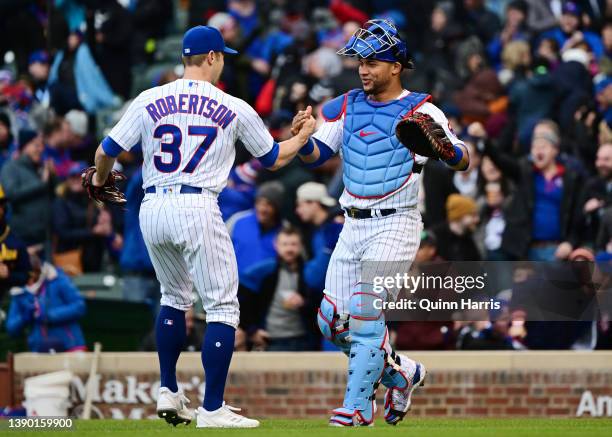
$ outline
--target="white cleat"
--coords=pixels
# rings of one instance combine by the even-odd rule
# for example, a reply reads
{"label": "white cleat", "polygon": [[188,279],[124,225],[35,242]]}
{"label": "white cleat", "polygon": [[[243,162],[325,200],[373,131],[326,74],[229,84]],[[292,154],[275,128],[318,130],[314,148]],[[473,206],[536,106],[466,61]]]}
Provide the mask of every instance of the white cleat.
{"label": "white cleat", "polygon": [[259,421],[245,417],[236,413],[242,410],[239,408],[232,407],[223,403],[223,405],[217,410],[210,412],[201,407],[196,410],[197,422],[196,428],[254,428],[260,425]]}
{"label": "white cleat", "polygon": [[180,389],[177,393],[174,393],[165,387],[160,387],[157,403],[157,411],[158,417],[163,418],[167,422],[175,426],[179,424],[189,425],[194,418],[194,412],[186,407],[189,400]]}
{"label": "white cleat", "polygon": [[[409,384],[407,389],[401,390],[395,388],[386,390],[385,397],[385,421],[391,425],[397,425],[404,417],[410,409],[411,403],[411,397],[415,389],[424,386],[427,373],[425,366],[421,363],[415,362],[403,356],[402,361],[404,365],[410,360],[415,366],[414,372],[409,378]],[[406,371],[407,376],[410,372]]]}

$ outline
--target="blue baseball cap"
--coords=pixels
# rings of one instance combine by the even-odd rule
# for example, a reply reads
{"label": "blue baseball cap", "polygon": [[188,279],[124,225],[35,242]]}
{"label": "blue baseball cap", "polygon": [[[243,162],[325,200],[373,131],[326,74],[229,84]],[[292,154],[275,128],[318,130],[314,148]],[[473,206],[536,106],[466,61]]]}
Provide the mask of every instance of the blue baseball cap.
{"label": "blue baseball cap", "polygon": [[580,8],[576,3],[569,1],[564,4],[562,8],[562,14],[569,14],[574,15],[580,17],[581,13],[582,12]]}
{"label": "blue baseball cap", "polygon": [[42,50],[39,50],[34,52],[29,56],[28,63],[29,65],[35,63],[42,63],[47,64],[51,61],[50,60],[49,56],[46,51]]}
{"label": "blue baseball cap", "polygon": [[192,56],[201,54],[205,54],[211,51],[218,52],[222,52],[228,54],[237,54],[237,51],[226,46],[222,36],[219,30],[213,27],[200,25],[190,29],[184,34],[182,52],[183,56]]}

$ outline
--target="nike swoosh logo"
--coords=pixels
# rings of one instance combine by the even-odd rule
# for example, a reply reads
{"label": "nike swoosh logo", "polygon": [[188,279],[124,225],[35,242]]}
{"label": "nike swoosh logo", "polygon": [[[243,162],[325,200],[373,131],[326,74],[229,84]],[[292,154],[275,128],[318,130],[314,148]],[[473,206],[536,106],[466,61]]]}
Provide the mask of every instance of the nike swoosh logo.
{"label": "nike swoosh logo", "polygon": [[377,132],[375,131],[367,132],[363,130],[362,129],[359,133],[360,137],[366,137],[370,135],[376,134]]}

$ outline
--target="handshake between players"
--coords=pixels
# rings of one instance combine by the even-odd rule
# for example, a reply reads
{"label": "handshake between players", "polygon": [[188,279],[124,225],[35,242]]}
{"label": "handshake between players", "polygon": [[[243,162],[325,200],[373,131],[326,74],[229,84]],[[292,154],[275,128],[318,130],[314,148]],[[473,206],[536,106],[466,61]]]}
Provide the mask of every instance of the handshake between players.
{"label": "handshake between players", "polygon": [[[315,122],[310,105],[294,117],[290,139],[277,143],[257,113],[249,104],[216,88],[224,66],[224,56],[237,53],[226,45],[218,29],[198,25],[185,33],[182,52],[185,74],[179,80],[141,92],[96,151],[95,168],[84,173],[83,183],[92,198],[104,202],[125,203],[125,198],[114,184],[122,176],[111,172],[116,156],[142,143],[144,196],[139,213],[141,231],[161,288],[161,305],[155,328],[161,377],[157,408],[158,416],[175,425],[197,420],[197,427],[257,427],[260,422],[240,415],[222,400],[239,320],[237,262],[232,243],[220,212],[216,196],[224,189],[235,158],[237,140],[268,169],[275,170],[286,166],[298,155],[307,168],[317,168],[337,153],[342,153],[344,191],[339,201],[348,216],[330,260],[318,316],[320,332],[349,357],[348,383],[343,405],[332,412],[331,426],[365,426],[374,421],[376,389],[381,382],[385,387],[385,421],[393,426],[403,419],[410,406],[412,392],[423,383],[427,372],[422,364],[394,352],[389,343],[384,314],[362,301],[370,294],[361,282],[361,263],[370,261],[412,263],[419,245],[422,222],[417,206],[419,174],[427,157],[438,159],[454,170],[466,169],[470,158],[462,142],[455,137],[443,112],[429,102],[431,96],[402,89],[400,75],[405,68],[413,68],[393,23],[375,19],[354,34],[339,55],[359,57],[359,74],[364,88],[352,90],[325,103],[321,112],[324,122],[315,134]],[[206,315],[207,327],[202,348],[202,362],[207,380],[203,404],[194,411],[186,407],[188,400],[176,382],[176,365],[186,336],[185,313],[193,306],[193,288],[199,293]]]}

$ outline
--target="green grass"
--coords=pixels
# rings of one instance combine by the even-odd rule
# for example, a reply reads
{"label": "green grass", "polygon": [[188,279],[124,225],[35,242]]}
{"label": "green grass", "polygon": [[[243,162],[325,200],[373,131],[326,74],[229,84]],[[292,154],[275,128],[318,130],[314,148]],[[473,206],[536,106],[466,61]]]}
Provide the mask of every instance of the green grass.
{"label": "green grass", "polygon": [[[371,436],[401,436],[405,435],[423,437],[468,437],[491,436],[497,437],[550,436],[570,436],[583,437],[608,436],[612,435],[612,419],[452,419],[412,418],[395,427],[386,425],[383,420],[378,420],[375,427],[354,429],[328,427],[325,420],[283,420],[273,419],[263,420],[260,428],[235,430],[229,429],[214,430],[208,429],[196,429],[194,425],[174,428],[159,420],[95,420],[87,421],[77,420],[73,431],[43,431],[42,436],[67,435],[75,435],[86,437],[109,436],[173,436],[177,437],[198,436],[219,436],[228,437],[232,436],[291,437],[347,436],[357,434]],[[41,435],[41,431],[7,431],[4,426],[0,432],[3,437],[13,435],[18,436]]]}

